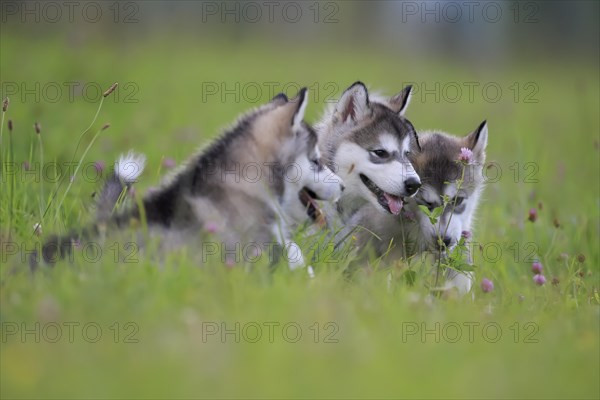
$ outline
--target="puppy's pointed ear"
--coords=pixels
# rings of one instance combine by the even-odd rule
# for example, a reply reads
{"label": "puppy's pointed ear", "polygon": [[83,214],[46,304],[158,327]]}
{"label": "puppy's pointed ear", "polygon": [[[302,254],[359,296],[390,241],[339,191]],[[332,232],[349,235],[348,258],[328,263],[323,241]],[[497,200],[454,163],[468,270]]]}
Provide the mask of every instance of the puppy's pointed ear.
{"label": "puppy's pointed ear", "polygon": [[272,113],[273,119],[270,120],[275,122],[279,128],[279,132],[286,135],[296,131],[300,128],[304,117],[308,101],[308,94],[306,88],[302,88],[296,97],[288,100],[286,96],[282,94],[275,96],[270,104],[275,104],[279,105],[272,109]]}
{"label": "puppy's pointed ear", "polygon": [[293,128],[299,128],[304,118],[305,113],[308,102],[308,89],[305,87],[301,89],[296,97],[290,101],[296,105],[296,110],[293,116],[292,123]]}
{"label": "puppy's pointed ear", "polygon": [[271,103],[272,103],[278,106],[285,104],[289,101],[288,97],[283,93],[279,93],[272,98]]}
{"label": "puppy's pointed ear", "polygon": [[466,137],[465,138],[466,143],[468,148],[471,149],[476,160],[481,163],[485,162],[486,154],[485,150],[487,145],[488,136],[488,132],[487,121],[484,120],[478,127],[478,128]]}
{"label": "puppy's pointed ear", "polygon": [[400,115],[403,115],[410,102],[411,99],[412,85],[408,85],[399,93],[393,96],[389,100],[389,107],[395,112]]}
{"label": "puppy's pointed ear", "polygon": [[360,121],[368,115],[370,111],[369,106],[369,98],[367,88],[362,82],[358,81],[349,87],[342,95],[335,109],[335,116],[339,123],[354,122]]}

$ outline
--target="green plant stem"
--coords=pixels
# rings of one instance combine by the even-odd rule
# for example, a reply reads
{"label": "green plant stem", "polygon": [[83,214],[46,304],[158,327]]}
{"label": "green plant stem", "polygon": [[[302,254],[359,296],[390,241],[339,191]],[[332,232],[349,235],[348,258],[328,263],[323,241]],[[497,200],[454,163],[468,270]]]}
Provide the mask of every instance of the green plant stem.
{"label": "green plant stem", "polygon": [[[446,225],[444,232],[444,237],[446,236],[451,220],[453,216],[454,210],[456,206],[456,202],[458,197],[456,194],[454,197],[454,201],[452,205],[452,212],[450,213],[450,217]],[[458,192],[462,187],[464,180],[466,165],[463,165],[461,176],[458,187],[457,187],[456,192],[458,195]]]}
{"label": "green plant stem", "polygon": [[[39,205],[40,219],[39,223],[43,225],[43,214],[45,200],[44,195],[44,177],[43,172],[44,166],[44,162],[43,145],[42,141],[41,134],[37,134],[39,151],[40,165],[41,176],[40,177],[40,194]],[[35,234],[35,227],[34,232]]]}
{"label": "green plant stem", "polygon": [[[96,121],[102,107],[104,101],[104,97],[102,97],[99,104],[94,117],[92,121],[88,127],[80,134],[76,147],[71,160],[71,164],[74,160],[77,152],[81,143],[83,137],[91,128]],[[50,200],[46,206],[42,218],[44,218],[49,210],[55,199],[64,179],[64,176],[60,176],[59,182],[52,195]],[[60,205],[62,205],[62,200],[60,204],[57,209],[55,220],[60,210]],[[63,195],[63,201],[66,194],[66,192],[64,197]]]}
{"label": "green plant stem", "polygon": [[[2,145],[3,139],[3,132],[5,116],[5,112],[3,111],[2,113],[0,125],[0,153],[3,149]],[[1,157],[5,156],[2,154],[0,154]]]}
{"label": "green plant stem", "polygon": [[[14,212],[13,206],[14,206],[15,177],[16,173],[12,173],[10,177],[9,214],[8,236],[9,240],[11,237]],[[9,132],[9,136],[8,161],[7,160],[9,166],[14,161],[13,144],[12,132]]]}
{"label": "green plant stem", "polygon": [[[454,197],[454,201],[452,204],[452,211],[448,220],[445,227],[443,235],[445,237],[453,216],[454,210],[456,206],[456,202],[458,197],[456,194]],[[439,256],[438,256],[436,276],[434,287],[437,287],[439,280],[440,271],[441,267],[441,250]],[[457,187],[456,192],[458,195],[458,192],[461,188],[464,180],[466,165],[463,165],[461,176],[459,183]],[[437,232],[438,236],[438,240],[440,244],[443,243],[441,234],[441,230]],[[446,204],[444,204],[444,212],[445,210]]]}
{"label": "green plant stem", "polygon": [[[78,162],[75,170],[73,176],[76,177],[79,170],[84,159],[91,148],[95,142],[99,135],[103,130],[101,127],[95,134],[83,153],[79,161]],[[57,210],[55,216],[55,222],[58,217],[59,212],[62,205],[72,186],[74,179],[70,179],[69,184],[66,189],[60,201],[57,206]]]}

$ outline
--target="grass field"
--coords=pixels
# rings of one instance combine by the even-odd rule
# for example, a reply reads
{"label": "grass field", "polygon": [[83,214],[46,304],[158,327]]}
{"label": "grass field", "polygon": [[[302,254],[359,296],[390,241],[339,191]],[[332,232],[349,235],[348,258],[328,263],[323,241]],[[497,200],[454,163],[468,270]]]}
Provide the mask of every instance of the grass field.
{"label": "grass field", "polygon": [[[4,92],[12,92],[3,127],[2,158],[7,166],[8,138],[12,135],[15,173],[3,168],[0,217],[2,226],[0,396],[6,398],[589,398],[600,397],[599,282],[599,82],[597,66],[571,59],[524,61],[486,68],[443,60],[414,60],[373,48],[358,57],[350,46],[335,49],[299,46],[282,49],[271,43],[244,43],[234,46],[202,39],[192,42],[153,37],[136,45],[103,39],[83,47],[59,35],[35,41],[3,32],[0,65]],[[39,170],[40,150],[33,123],[40,122],[44,164],[70,162],[79,136],[91,122],[98,107],[99,92],[119,81],[119,90],[106,98],[93,128],[85,136],[76,161],[96,131],[109,122],[85,157],[84,166],[99,160],[110,166],[119,154],[133,148],[148,155],[148,167],[136,188],[138,195],[157,183],[166,171],[165,158],[181,162],[244,111],[269,99],[268,82],[287,84],[291,96],[299,84],[312,87],[307,121],[317,121],[329,93],[334,98],[357,78],[391,95],[412,81],[418,89],[406,115],[418,129],[442,129],[455,134],[468,134],[485,118],[489,124],[488,161],[493,163],[474,235],[477,278],[473,297],[433,299],[426,288],[427,272],[420,268],[413,286],[398,268],[369,271],[348,280],[341,275],[346,262],[315,262],[316,279],[281,268],[269,273],[266,264],[226,269],[222,265],[196,266],[186,260],[186,254],[173,254],[162,266],[138,253],[131,263],[114,262],[114,253],[127,250],[106,248],[98,262],[63,263],[31,275],[19,255],[52,233],[83,226],[92,219],[90,194],[100,185],[79,171],[60,209],[55,199],[43,221],[41,238],[32,234],[42,204],[46,206],[57,184],[51,169]],[[530,263],[541,260],[547,281],[542,287],[534,284]],[[484,294],[479,285],[483,277],[493,280],[495,290]],[[471,100],[467,94],[467,82],[478,82]],[[70,100],[68,82],[80,82]],[[16,181],[10,222],[11,181]],[[528,222],[528,212],[535,207],[538,219]],[[33,174],[21,165],[26,160],[34,169]],[[88,83],[89,93],[80,94],[83,83]],[[436,94],[422,94],[439,84]],[[7,119],[13,120],[13,132],[8,132]],[[454,102],[456,86],[463,91]],[[67,183],[57,193],[60,200]]]}

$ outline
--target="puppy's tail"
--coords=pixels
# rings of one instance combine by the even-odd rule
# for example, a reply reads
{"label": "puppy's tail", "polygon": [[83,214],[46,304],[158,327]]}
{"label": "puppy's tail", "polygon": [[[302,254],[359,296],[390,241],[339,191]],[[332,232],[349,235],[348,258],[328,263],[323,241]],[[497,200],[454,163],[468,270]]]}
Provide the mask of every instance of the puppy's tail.
{"label": "puppy's tail", "polygon": [[[96,220],[94,224],[82,230],[76,231],[74,230],[63,236],[53,235],[42,245],[40,252],[35,252],[30,255],[29,263],[32,270],[36,270],[42,260],[49,265],[55,264],[58,260],[66,258],[73,254],[73,250],[85,242],[99,236],[108,226],[112,227],[124,225],[129,213],[113,216],[113,212],[119,200],[128,192],[144,170],[146,159],[144,155],[130,152],[125,155],[121,155],[114,165],[114,172],[105,180],[102,190],[96,197]],[[130,211],[135,214],[135,209]]]}

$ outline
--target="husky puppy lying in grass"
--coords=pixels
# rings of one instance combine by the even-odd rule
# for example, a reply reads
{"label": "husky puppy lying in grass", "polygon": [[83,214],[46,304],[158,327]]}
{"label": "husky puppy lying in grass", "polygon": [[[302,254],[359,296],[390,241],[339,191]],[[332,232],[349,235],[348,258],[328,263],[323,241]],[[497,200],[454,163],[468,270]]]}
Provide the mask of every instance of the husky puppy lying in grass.
{"label": "husky puppy lying in grass", "polygon": [[[303,119],[308,100],[307,90],[303,88],[295,99],[290,100],[283,94],[276,96],[272,101],[241,117],[236,124],[205,149],[194,155],[177,171],[156,190],[149,193],[136,205],[122,213],[111,215],[110,211],[123,187],[120,179],[109,180],[99,198],[100,203],[97,223],[82,232],[72,232],[65,236],[53,236],[42,246],[41,257],[46,263],[52,264],[72,251],[75,243],[106,235],[137,223],[146,224],[150,232],[160,237],[161,245],[168,248],[187,244],[198,246],[206,234],[220,246],[231,248],[252,242],[262,250],[274,242],[285,248],[290,269],[305,266],[300,248],[291,240],[291,234],[296,225],[317,216],[317,200],[336,200],[342,193],[342,181],[322,162],[317,145],[317,134]],[[39,263],[37,254],[32,260],[33,267]]]}

